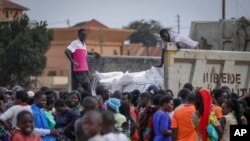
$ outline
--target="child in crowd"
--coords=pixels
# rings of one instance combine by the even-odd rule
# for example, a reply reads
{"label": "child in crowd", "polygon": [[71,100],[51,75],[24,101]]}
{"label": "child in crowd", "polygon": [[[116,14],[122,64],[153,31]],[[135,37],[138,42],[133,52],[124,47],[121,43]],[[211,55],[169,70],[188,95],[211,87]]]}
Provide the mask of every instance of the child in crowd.
{"label": "child in crowd", "polygon": [[40,137],[39,136],[39,135],[34,133],[34,123],[32,113],[28,111],[21,111],[17,116],[17,124],[20,129],[21,130],[17,130],[11,138],[11,140],[9,141],[41,141]]}
{"label": "child in crowd", "polygon": [[215,107],[214,105],[213,110],[215,114],[215,116],[216,116],[219,121],[220,119],[223,115],[222,114],[222,106],[223,102],[225,102],[228,98],[228,94],[224,91],[221,89],[215,89],[212,91],[213,99],[214,97]]}
{"label": "child in crowd", "polygon": [[247,104],[245,100],[241,100],[237,101],[239,102],[240,111],[241,119],[243,125],[247,125],[248,124],[247,119],[244,115],[245,111],[246,113],[247,108]]}
{"label": "child in crowd", "polygon": [[90,111],[86,113],[83,117],[83,122],[82,126],[84,133],[85,134],[88,139],[89,137],[88,141],[103,141],[101,135],[100,135],[102,127],[102,117],[99,111]]}
{"label": "child in crowd", "polygon": [[96,91],[95,91],[98,98],[99,104],[100,104],[99,107],[103,110],[107,110],[106,102],[109,98],[111,94],[109,90],[104,86],[103,85],[99,85],[98,87],[97,85]]}
{"label": "child in crowd", "polygon": [[158,111],[154,114],[153,119],[153,123],[154,135],[155,135],[153,140],[156,141],[172,141],[171,136],[172,133],[171,128],[171,121],[170,117],[168,113],[169,112],[173,110],[173,100],[172,96],[166,95],[167,96],[163,96],[160,100],[160,107]]}
{"label": "child in crowd", "polygon": [[66,102],[64,100],[60,99],[59,99],[55,102],[54,106],[56,110],[57,114],[55,118],[56,123],[55,128],[57,129],[58,133],[57,139],[61,141],[71,141],[72,139],[73,138],[69,138],[66,133],[65,130],[70,124],[75,122],[75,121],[79,116],[76,112],[70,109],[66,106]]}
{"label": "child in crowd", "polygon": [[241,119],[239,106],[238,102],[234,99],[226,101],[222,104],[222,112],[224,116],[220,119],[220,123],[222,128],[223,133],[221,141],[229,141],[230,139],[230,125],[240,125],[242,124]]}
{"label": "child in crowd", "polygon": [[126,92],[122,94],[122,99],[127,102],[128,102],[129,106],[130,106],[129,109],[129,118],[128,118],[130,123],[129,125],[130,129],[129,129],[130,131],[129,136],[127,137],[129,137],[131,141],[139,141],[139,129],[136,123],[137,118],[136,109],[132,102],[134,99],[135,98],[132,93]]}
{"label": "child in crowd", "polygon": [[124,115],[120,114],[120,110],[119,109],[121,105],[121,104],[120,100],[119,100],[115,98],[109,98],[107,101],[107,106],[108,110],[113,112],[115,119],[116,123],[115,121],[115,126],[118,130],[122,132],[123,130],[122,125],[123,127],[123,125],[126,121],[126,117]]}
{"label": "child in crowd", "polygon": [[86,137],[83,131],[82,125],[83,123],[83,118],[82,118],[85,114],[86,113],[89,111],[94,110],[98,110],[98,103],[97,98],[96,98],[92,96],[88,96],[84,98],[82,102],[82,105],[84,109],[81,113],[80,118],[77,119],[74,124],[75,138],[76,136],[75,141],[87,141],[88,139],[88,137]]}
{"label": "child in crowd", "polygon": [[160,99],[164,96],[160,94],[156,94],[158,95],[154,95],[152,98],[152,103],[154,107],[158,110],[160,107]]}
{"label": "child in crowd", "polygon": [[102,112],[102,121],[104,121],[102,127],[103,141],[128,141],[128,138],[123,134],[118,131],[115,127],[115,118],[113,113],[109,111],[106,111]]}
{"label": "child in crowd", "polygon": [[139,96],[138,116],[138,120],[137,120],[139,127],[140,139],[142,139],[144,141],[151,141],[153,138],[153,115],[157,110],[157,108],[152,106],[151,105],[151,98],[149,94],[147,93],[141,93]]}

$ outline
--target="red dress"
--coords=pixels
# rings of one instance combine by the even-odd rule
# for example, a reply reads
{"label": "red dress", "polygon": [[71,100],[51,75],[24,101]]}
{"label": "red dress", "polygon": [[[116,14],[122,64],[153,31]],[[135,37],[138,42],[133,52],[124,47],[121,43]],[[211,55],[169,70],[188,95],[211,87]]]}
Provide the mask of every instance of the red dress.
{"label": "red dress", "polygon": [[11,137],[10,141],[41,141],[40,136],[37,134],[32,135],[34,136],[27,136],[23,134],[19,131],[17,132]]}
{"label": "red dress", "polygon": [[137,124],[136,126],[137,116],[135,107],[131,105],[130,108],[130,113],[131,117],[134,121],[134,122],[131,126],[135,128],[133,130],[132,128],[131,135],[131,141],[139,141],[139,133],[137,129],[136,128]]}

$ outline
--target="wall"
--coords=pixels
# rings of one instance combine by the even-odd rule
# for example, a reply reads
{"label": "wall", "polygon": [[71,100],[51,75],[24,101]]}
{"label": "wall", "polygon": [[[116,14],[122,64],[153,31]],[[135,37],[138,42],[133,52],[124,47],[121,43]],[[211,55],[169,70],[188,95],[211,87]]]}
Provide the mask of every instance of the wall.
{"label": "wall", "polygon": [[185,83],[191,83],[195,88],[200,87],[211,89],[221,86],[227,86],[234,92],[240,95],[246,94],[246,92],[250,92],[250,52],[229,51],[207,50],[200,50],[182,49],[178,51],[174,45],[170,44],[168,46],[168,54],[166,51],[165,58],[167,60],[164,66],[165,66],[165,88],[170,88],[175,94],[181,89],[182,89]]}
{"label": "wall", "polygon": [[67,89],[68,83],[68,77],[64,77],[57,76],[53,77],[38,77],[36,78],[37,82],[36,84],[36,88],[40,88],[45,86],[50,88],[57,89]]}
{"label": "wall", "polygon": [[[207,39],[207,43],[212,45],[212,50],[219,50],[240,51],[244,51],[245,42],[246,42],[246,49],[245,51],[250,51],[250,27],[249,22],[248,20],[248,24],[238,20],[226,20],[222,21],[217,21],[197,22],[199,21],[192,22],[189,36],[194,40],[199,41],[201,41],[202,36],[206,39]],[[245,29],[242,28],[240,24],[242,24],[242,23],[246,24],[246,25]]]}
{"label": "wall", "polygon": [[0,9],[0,20],[1,22],[4,18],[3,9]]}
{"label": "wall", "polygon": [[155,66],[159,64],[160,64],[160,57],[152,57],[140,56],[142,57],[134,56],[103,56],[102,58],[98,59],[91,57],[88,58],[90,68],[90,72],[98,71],[99,72],[105,72],[120,71],[125,72],[127,71],[132,72],[136,72],[146,70],[151,68],[151,66]]}
{"label": "wall", "polygon": [[67,76],[68,74],[68,70],[67,65],[68,67],[68,62],[65,54],[64,53],[66,46],[63,44],[59,44],[54,42],[53,41],[49,50],[46,54],[47,60],[47,64],[43,74],[43,76],[48,76],[50,71],[51,73],[52,71],[56,72],[56,76]]}

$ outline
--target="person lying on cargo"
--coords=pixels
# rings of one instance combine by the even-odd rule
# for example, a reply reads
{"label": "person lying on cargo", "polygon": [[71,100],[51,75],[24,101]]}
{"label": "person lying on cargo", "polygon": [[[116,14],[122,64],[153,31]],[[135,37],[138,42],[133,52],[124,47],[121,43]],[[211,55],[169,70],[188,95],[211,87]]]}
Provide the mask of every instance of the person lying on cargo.
{"label": "person lying on cargo", "polygon": [[174,42],[178,49],[184,48],[187,49],[199,49],[200,47],[200,43],[191,39],[192,38],[186,37],[185,37],[177,33],[164,28],[160,30],[160,36],[163,41],[168,42]]}
{"label": "person lying on cargo", "polygon": [[[201,43],[198,42],[193,40],[188,37],[185,37],[175,32],[171,31],[168,29],[165,28],[160,30],[160,35],[161,39],[165,42],[171,42],[175,43],[176,47],[179,49],[199,49],[201,47]],[[155,67],[162,67],[164,63],[164,49],[162,49],[161,62],[161,64]]]}

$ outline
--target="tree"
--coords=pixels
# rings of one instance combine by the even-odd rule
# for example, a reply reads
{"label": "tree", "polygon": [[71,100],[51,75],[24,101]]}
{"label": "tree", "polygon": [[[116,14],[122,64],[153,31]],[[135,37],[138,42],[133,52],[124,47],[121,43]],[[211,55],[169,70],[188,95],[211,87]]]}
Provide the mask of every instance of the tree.
{"label": "tree", "polygon": [[156,46],[159,40],[158,36],[156,36],[160,34],[159,33],[160,29],[163,28],[161,24],[157,21],[153,20],[148,21],[142,20],[138,20],[140,21],[136,21],[132,22],[127,26],[124,28],[134,29],[135,31],[129,38],[130,42],[133,43],[141,43],[145,46],[147,47],[152,46]]}
{"label": "tree", "polygon": [[46,22],[42,21],[38,23],[33,27],[29,26],[29,19],[27,15],[22,16],[24,17],[19,18],[7,23],[0,23],[0,59],[1,57],[0,64],[0,86],[12,86],[18,84],[24,86],[28,86],[30,82],[30,76],[37,76],[42,74],[46,66],[46,58],[45,54],[48,49],[53,38],[53,34],[52,31],[48,30]]}

